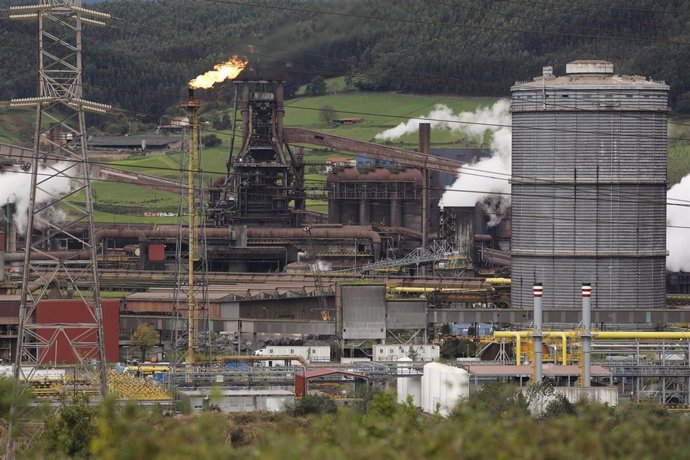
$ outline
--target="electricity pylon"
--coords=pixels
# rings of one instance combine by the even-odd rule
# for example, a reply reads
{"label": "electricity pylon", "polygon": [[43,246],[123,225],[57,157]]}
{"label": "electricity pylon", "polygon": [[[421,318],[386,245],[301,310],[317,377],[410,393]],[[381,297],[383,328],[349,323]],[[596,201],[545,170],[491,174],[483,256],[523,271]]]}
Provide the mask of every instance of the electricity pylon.
{"label": "electricity pylon", "polygon": [[[17,209],[18,213],[26,212],[25,251],[14,375],[20,392],[28,385],[38,366],[50,360],[49,351],[68,344],[78,363],[75,375],[84,389],[95,385],[103,397],[107,391],[102,309],[97,268],[97,252],[85,122],[85,110],[105,114],[111,107],[83,99],[82,24],[104,25],[98,18],[109,18],[107,14],[82,8],[80,0],[41,0],[37,5],[10,7],[10,19],[28,19],[38,21],[38,97],[11,100],[11,107],[36,107],[34,154],[30,164],[31,186],[28,210]],[[59,321],[50,311],[56,308],[51,299],[71,297],[83,304],[83,311],[77,313],[82,319],[69,322],[70,314],[60,315]],[[58,236],[74,243],[57,254],[54,242]],[[6,454],[12,456],[11,429]]]}

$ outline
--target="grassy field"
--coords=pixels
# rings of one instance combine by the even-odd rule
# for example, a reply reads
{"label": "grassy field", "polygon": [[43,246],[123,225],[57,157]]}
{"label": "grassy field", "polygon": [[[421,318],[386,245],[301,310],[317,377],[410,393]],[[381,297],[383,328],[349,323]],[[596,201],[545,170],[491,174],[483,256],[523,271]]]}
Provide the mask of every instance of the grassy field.
{"label": "grassy field", "polygon": [[[492,98],[464,98],[444,96],[420,96],[389,93],[343,93],[314,97],[304,97],[291,100],[286,103],[286,125],[305,127],[361,140],[372,140],[376,134],[414,117],[428,114],[436,104],[445,104],[456,113],[463,111],[472,111],[481,106],[489,106],[496,101]],[[321,110],[324,106],[336,111],[336,118],[358,117],[364,119],[362,123],[356,125],[333,127],[325,123],[321,118]],[[432,141],[433,145],[464,145],[463,135],[454,134],[447,130],[432,130]],[[416,133],[402,137],[399,145],[416,146],[418,142]]]}
{"label": "grassy field", "polygon": [[[95,180],[92,184],[94,200],[94,216],[97,222],[104,223],[176,223],[177,217],[144,217],[144,211],[171,212],[177,213],[179,204],[179,195],[156,190],[152,190],[132,184],[123,184]],[[84,200],[83,193],[75,194],[68,201],[80,207]],[[186,199],[183,204],[186,210]]]}
{"label": "grassy field", "polygon": [[[344,75],[343,76],[325,79],[327,90],[328,93],[332,93],[346,90],[347,88]],[[299,89],[294,94],[298,96],[303,96],[306,90],[307,86],[306,84],[299,87]]]}
{"label": "grassy field", "polygon": [[177,217],[146,217],[142,215],[134,214],[117,214],[95,210],[93,214],[95,222],[99,224],[107,224],[111,223],[124,224],[152,223],[161,224],[175,224],[179,221]]}
{"label": "grassy field", "polygon": [[[489,106],[496,101],[492,98],[466,98],[446,96],[411,95],[384,93],[345,92],[344,77],[327,80],[329,94],[316,97],[299,97],[286,102],[286,125],[304,127],[361,140],[372,140],[376,134],[416,116],[428,114],[436,104],[445,104],[455,112],[472,111],[481,106]],[[178,219],[174,217],[143,217],[143,210],[177,211],[179,200],[177,194],[154,191],[133,185],[108,183],[95,181],[93,186],[96,206],[95,216],[98,222],[136,223],[140,222],[173,223]],[[668,178],[669,186],[674,184],[690,172],[690,118],[675,117],[669,131]],[[121,168],[174,179],[180,178],[180,152],[172,152],[167,154],[132,158],[111,163]],[[33,111],[11,109],[0,105],[0,143],[20,143],[20,138],[33,132]],[[202,134],[213,133],[223,141],[220,146],[202,149],[202,168],[205,174],[204,182],[206,186],[217,177],[225,173],[230,141],[230,131],[220,132],[210,129]],[[433,146],[450,146],[465,145],[464,136],[445,130],[432,130],[432,142]],[[336,111],[335,117],[363,117],[363,122],[357,125],[333,127],[321,118],[321,110],[324,106]],[[322,162],[331,157],[353,155],[350,153],[315,149],[306,151],[306,162]],[[306,181],[307,187],[318,185],[326,180],[326,175],[313,167],[307,168]],[[418,135],[412,133],[395,142],[397,146],[416,148]],[[308,209],[327,213],[327,203],[319,200],[307,200]],[[235,151],[240,147],[236,140]],[[81,200],[76,195],[72,201]]]}
{"label": "grassy field", "polygon": [[[378,133],[412,117],[427,114],[438,102],[447,105],[456,112],[471,110],[492,104],[495,99],[466,98],[404,95],[389,93],[343,93],[314,97],[302,97],[286,102],[286,126],[301,126],[362,140],[371,140]],[[122,168],[175,179],[179,179],[180,153],[166,154],[115,161],[111,163]],[[204,183],[208,184],[217,177],[225,173],[231,133],[208,130],[222,139],[222,145],[202,150],[202,167],[205,174]],[[365,120],[359,125],[335,127],[326,124],[320,117],[319,111],[325,105],[339,112],[338,117],[361,117]],[[456,145],[465,141],[459,136],[444,130],[434,130],[432,136],[433,145]],[[318,150],[309,150],[306,154],[306,162],[322,162],[334,156],[354,155],[352,153]],[[322,173],[316,173],[314,168],[308,168],[306,178],[307,187],[323,183],[327,177]],[[327,213],[327,202],[319,200],[307,200],[307,209]],[[329,91],[338,91],[344,87],[344,78],[327,80]],[[414,147],[418,141],[415,133],[404,137],[398,145]],[[130,190],[123,189],[121,202],[126,203],[137,203],[130,200]],[[107,221],[116,221],[117,215],[102,212],[98,215]],[[128,215],[122,218],[133,223],[136,219],[151,220],[142,216]],[[167,197],[159,204],[169,206],[177,197]],[[236,140],[236,151],[239,146]],[[96,189],[97,197],[100,190]]]}
{"label": "grassy field", "polygon": [[[172,152],[164,155],[158,155],[143,157],[132,158],[110,162],[110,164],[126,169],[152,175],[165,177],[176,180],[180,178],[180,152]],[[202,161],[201,167],[204,173],[208,178],[206,180],[211,181],[220,175],[225,174],[229,146],[225,138],[223,144],[219,146],[211,148],[204,148],[201,153]]]}
{"label": "grassy field", "polygon": [[0,106],[0,143],[32,145],[30,140],[33,136],[34,130],[34,119],[35,111],[31,109],[20,109],[10,108],[4,104]]}

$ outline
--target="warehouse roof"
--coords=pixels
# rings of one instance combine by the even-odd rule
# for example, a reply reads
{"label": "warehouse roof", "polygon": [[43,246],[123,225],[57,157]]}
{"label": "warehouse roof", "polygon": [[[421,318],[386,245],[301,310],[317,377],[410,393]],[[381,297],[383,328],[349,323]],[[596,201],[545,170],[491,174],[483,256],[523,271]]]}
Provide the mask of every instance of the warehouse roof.
{"label": "warehouse roof", "polygon": [[144,141],[147,148],[164,148],[181,141],[181,137],[176,136],[143,135],[141,136],[91,136],[88,140],[88,146],[91,148],[141,148]]}
{"label": "warehouse roof", "polygon": [[316,369],[309,370],[303,373],[299,373],[295,374],[296,377],[300,377],[305,378],[308,380],[319,377],[331,375],[346,375],[358,378],[365,379],[369,379],[366,375],[343,370],[336,369],[330,368],[322,368]]}

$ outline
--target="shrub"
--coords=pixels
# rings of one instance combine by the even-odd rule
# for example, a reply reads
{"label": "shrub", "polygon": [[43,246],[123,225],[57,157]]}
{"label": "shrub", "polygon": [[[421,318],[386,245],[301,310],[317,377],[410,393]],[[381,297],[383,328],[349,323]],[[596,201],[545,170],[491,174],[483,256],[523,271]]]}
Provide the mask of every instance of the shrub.
{"label": "shrub", "polygon": [[337,407],[333,399],[324,395],[307,395],[297,401],[293,404],[286,407],[287,412],[295,416],[306,416],[312,414],[333,414],[337,412]]}

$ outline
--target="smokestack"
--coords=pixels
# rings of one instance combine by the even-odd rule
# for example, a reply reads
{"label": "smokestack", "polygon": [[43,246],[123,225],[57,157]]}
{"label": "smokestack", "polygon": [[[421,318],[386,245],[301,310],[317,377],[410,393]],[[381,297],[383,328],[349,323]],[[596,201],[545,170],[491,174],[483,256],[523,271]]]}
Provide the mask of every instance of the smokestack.
{"label": "smokestack", "polygon": [[430,152],[430,123],[419,123],[419,150],[425,157],[425,165],[422,171],[423,178],[422,185],[422,246],[424,249],[427,245],[428,233],[428,215],[429,211],[428,198],[428,170],[426,166]]}
{"label": "smokestack", "polygon": [[533,287],[534,309],[534,322],[533,345],[535,358],[534,365],[534,384],[541,384],[543,379],[543,373],[542,366],[543,362],[542,349],[542,305],[543,287],[541,283],[536,283]]}
{"label": "smokestack", "polygon": [[582,387],[591,387],[591,342],[592,340],[590,327],[591,323],[591,285],[587,283],[582,283],[582,321],[583,325],[582,340],[583,357],[582,370]]}

